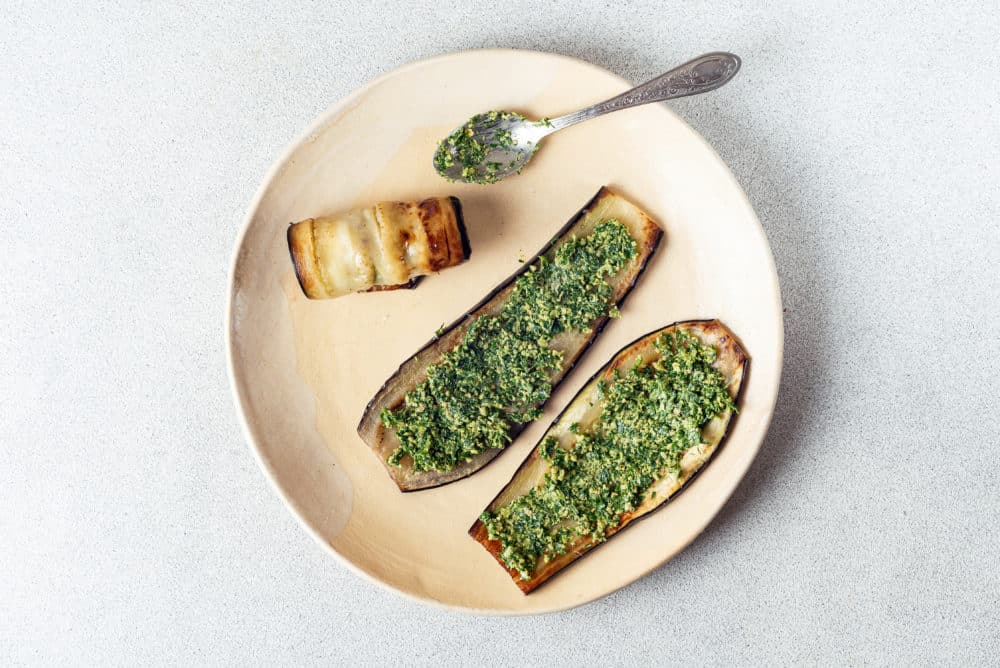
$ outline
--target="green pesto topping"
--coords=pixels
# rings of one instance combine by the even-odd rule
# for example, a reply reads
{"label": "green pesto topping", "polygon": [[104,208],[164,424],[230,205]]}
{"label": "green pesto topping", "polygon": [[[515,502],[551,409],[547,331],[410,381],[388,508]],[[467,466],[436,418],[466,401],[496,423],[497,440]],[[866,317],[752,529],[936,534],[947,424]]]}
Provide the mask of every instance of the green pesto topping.
{"label": "green pesto topping", "polygon": [[[435,167],[441,174],[458,163],[461,168],[461,179],[468,182],[484,184],[497,183],[501,178],[501,170],[512,168],[517,160],[513,159],[507,163],[489,159],[493,151],[503,151],[514,146],[514,140],[509,130],[497,127],[503,122],[514,120],[519,121],[527,121],[525,117],[513,112],[499,111],[492,111],[475,115],[439,143],[433,161]],[[546,118],[535,124],[550,127],[551,123]],[[532,153],[538,150],[538,145],[534,144]],[[512,154],[499,153],[510,158]]]}
{"label": "green pesto topping", "polygon": [[461,343],[428,368],[426,379],[406,394],[403,404],[394,410],[382,409],[381,422],[396,433],[401,445],[388,457],[388,463],[397,467],[408,454],[416,471],[447,471],[489,449],[505,447],[511,440],[511,428],[538,418],[541,404],[550,396],[552,375],[562,367],[562,352],[549,346],[552,338],[563,331],[588,331],[596,319],[605,316],[618,317],[608,278],[621,271],[637,254],[637,245],[626,226],[614,220],[601,221],[588,236],[569,239],[556,248],[551,260],[542,255],[514,283],[512,291],[499,314],[479,316],[468,328]]}
{"label": "green pesto topping", "polygon": [[584,429],[574,423],[569,430],[576,435],[574,447],[565,448],[551,435],[541,442],[538,453],[550,465],[540,485],[495,512],[480,515],[490,539],[502,541],[501,560],[528,580],[540,560],[544,563],[563,554],[575,540],[586,535],[596,542],[606,540],[608,529],[617,526],[623,514],[636,509],[646,496],[654,497],[648,488],[666,476],[680,478],[682,457],[690,449],[701,445],[701,428],[714,417],[735,407],[722,374],[712,366],[717,351],[685,331],[664,334],[653,343],[661,357],[650,364],[639,364],[598,387],[597,396],[603,407],[596,421]]}
{"label": "green pesto topping", "polygon": [[[481,141],[486,133],[501,123],[512,119],[525,120],[523,116],[510,112],[492,111],[484,114],[476,114],[440,143],[435,153],[434,166],[439,172],[443,172],[457,163],[462,167],[461,175],[464,180],[481,183],[493,183],[499,180],[498,175],[503,164],[495,161],[486,162],[487,157],[491,151],[513,147],[513,139],[509,131],[501,129],[493,133],[489,142]],[[485,174],[477,177],[477,168],[484,164]]]}

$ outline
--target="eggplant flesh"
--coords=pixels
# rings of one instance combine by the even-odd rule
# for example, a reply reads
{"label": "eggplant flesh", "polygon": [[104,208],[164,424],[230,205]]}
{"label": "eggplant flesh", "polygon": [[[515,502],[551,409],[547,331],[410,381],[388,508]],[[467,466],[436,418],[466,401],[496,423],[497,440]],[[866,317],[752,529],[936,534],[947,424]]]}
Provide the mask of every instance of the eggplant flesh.
{"label": "eggplant flesh", "polygon": [[356,292],[373,292],[415,287],[422,276],[464,262],[471,254],[459,200],[454,197],[439,197],[416,202],[384,202],[332,216],[307,219],[290,225],[287,232],[287,241],[296,277],[305,295],[311,299],[333,298]]}
{"label": "eggplant flesh", "polygon": [[[406,492],[435,487],[463,478],[477,471],[494,459],[502,450],[490,449],[447,471],[414,471],[411,457],[405,456],[397,467],[385,461],[401,445],[394,432],[385,428],[380,419],[381,411],[385,408],[392,410],[401,405],[407,393],[425,379],[427,368],[461,343],[470,325],[480,316],[499,314],[513,289],[514,282],[542,255],[552,257],[559,246],[570,238],[587,236],[598,223],[613,218],[626,226],[637,245],[637,254],[624,268],[608,279],[612,287],[611,301],[620,306],[632,289],[658,245],[663,233],[657,224],[631,201],[603,186],[558,232],[540,252],[494,289],[481,301],[470,309],[403,363],[369,402],[358,425],[358,434],[379,458],[400,490]],[[593,342],[608,322],[609,317],[596,318],[586,331],[562,332],[549,344],[563,353],[562,365],[550,376],[553,391]],[[526,425],[511,426],[510,436],[513,441]]]}
{"label": "eggplant flesh", "polygon": [[[713,346],[718,354],[713,366],[723,375],[734,404],[738,402],[749,367],[749,358],[733,333],[718,320],[699,320],[676,323],[648,334],[627,345],[591,378],[548,429],[508,483],[487,507],[487,511],[494,512],[541,485],[550,465],[540,455],[539,446],[549,437],[556,437],[562,447],[575,447],[575,437],[570,427],[575,423],[584,427],[599,419],[603,403],[597,398],[599,383],[613,384],[615,370],[626,371],[638,362],[651,363],[661,356],[652,344],[665,333],[682,330],[692,334],[703,343]],[[667,474],[649,487],[643,501],[633,510],[623,515],[617,524],[609,528],[604,536],[606,540],[633,522],[662,507],[687,487],[721,447],[728,433],[733,417],[733,410],[728,410],[710,420],[702,429],[702,445],[690,448],[682,458],[679,479]],[[547,562],[540,560],[528,579],[522,579],[517,571],[506,566],[500,557],[503,547],[500,540],[491,540],[484,522],[477,520],[469,530],[469,534],[495,557],[521,590],[527,594],[601,543],[588,536],[580,537],[569,545],[565,553]]]}

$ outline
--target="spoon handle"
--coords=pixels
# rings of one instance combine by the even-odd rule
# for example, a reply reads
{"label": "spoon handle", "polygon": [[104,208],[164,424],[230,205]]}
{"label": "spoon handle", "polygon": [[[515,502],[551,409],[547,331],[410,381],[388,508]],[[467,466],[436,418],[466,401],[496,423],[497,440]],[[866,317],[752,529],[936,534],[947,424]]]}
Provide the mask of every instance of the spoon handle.
{"label": "spoon handle", "polygon": [[724,52],[713,52],[698,57],[679,66],[656,78],[617,96],[584,109],[551,119],[548,126],[554,131],[607,113],[645,104],[709,92],[722,86],[732,79],[739,70],[741,62],[738,56]]}

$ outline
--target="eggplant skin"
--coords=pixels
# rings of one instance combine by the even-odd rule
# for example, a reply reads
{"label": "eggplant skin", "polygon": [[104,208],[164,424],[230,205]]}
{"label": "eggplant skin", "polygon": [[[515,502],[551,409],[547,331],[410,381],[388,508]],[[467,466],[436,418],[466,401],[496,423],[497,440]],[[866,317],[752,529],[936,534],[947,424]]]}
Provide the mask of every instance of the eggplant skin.
{"label": "eggplant skin", "polygon": [[[487,450],[465,463],[445,472],[436,471],[414,472],[410,457],[405,457],[400,466],[387,465],[386,459],[399,446],[396,436],[381,424],[380,415],[383,408],[394,409],[401,405],[406,393],[425,378],[427,367],[461,342],[468,327],[479,315],[499,313],[515,282],[541,256],[552,252],[559,243],[570,238],[579,231],[587,231],[604,218],[615,217],[630,227],[630,232],[637,243],[637,257],[612,280],[613,287],[612,300],[620,307],[625,301],[660,244],[663,232],[657,223],[633,203],[603,185],[597,192],[553,237],[538,253],[492,290],[486,296],[400,365],[366,406],[357,429],[359,435],[378,457],[400,490],[406,492],[437,487],[468,476],[482,468],[503,451],[498,449]],[[579,343],[564,351],[563,365],[552,378],[553,392],[602,331],[610,319],[603,316],[595,321],[588,332],[579,336]],[[513,425],[510,434],[514,440],[526,425]]]}
{"label": "eggplant skin", "polygon": [[374,285],[366,290],[365,292],[381,292],[402,289],[414,289],[420,283],[424,276],[418,276],[403,284],[387,285]]}
{"label": "eggplant skin", "polygon": [[[582,402],[601,380],[610,380],[614,371],[630,368],[637,358],[652,351],[652,343],[664,333],[681,329],[696,335],[699,339],[716,347],[718,355],[715,365],[728,381],[729,390],[738,408],[749,371],[750,359],[734,333],[718,320],[694,320],[675,323],[642,336],[618,351],[607,364],[593,375],[553,422],[507,484],[486,508],[491,511],[508,504],[512,500],[525,493],[541,480],[547,466],[539,453],[539,446],[573,409],[581,407]],[[637,520],[645,518],[666,505],[688,487],[707,466],[726,441],[735,417],[731,410],[707,424],[702,433],[710,437],[711,452],[691,474],[686,476],[677,489],[653,499],[647,499],[634,510],[623,515],[620,522],[608,530],[604,541],[596,543],[588,537],[581,537],[562,555],[543,565],[526,580],[522,579],[517,571],[506,566],[500,557],[502,541],[490,539],[485,525],[478,518],[467,533],[482,545],[508,573],[524,594],[529,594],[565,568]]]}
{"label": "eggplant skin", "polygon": [[464,222],[464,215],[462,205],[458,197],[450,196],[448,198],[454,214],[455,222],[459,235],[463,258],[466,260],[470,258],[472,251],[470,242]]}
{"label": "eggplant skin", "polygon": [[289,225],[286,238],[296,278],[305,296],[311,299],[335,298],[354,292],[377,292],[416,287],[423,275],[462,263],[470,257],[471,251],[460,202],[456,197],[443,197],[414,202],[381,202],[373,206],[323,218],[310,218]]}

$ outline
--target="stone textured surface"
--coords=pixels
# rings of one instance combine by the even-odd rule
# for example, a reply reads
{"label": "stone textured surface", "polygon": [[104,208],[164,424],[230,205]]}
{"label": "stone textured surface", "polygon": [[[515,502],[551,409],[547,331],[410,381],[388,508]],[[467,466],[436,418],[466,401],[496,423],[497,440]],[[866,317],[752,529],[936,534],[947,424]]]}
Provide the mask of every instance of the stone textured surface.
{"label": "stone textured surface", "polygon": [[[0,662],[9,663],[431,663],[524,665],[572,662],[699,664],[995,664],[1000,649],[1000,477],[997,473],[1000,267],[1000,8],[994,3],[520,2],[451,9],[439,3],[331,2],[299,7],[267,2],[138,3],[14,2],[0,23],[0,180],[5,224],[0,309],[0,544]],[[498,46],[550,50],[588,59],[640,82],[703,50],[725,48],[744,56],[745,70],[722,94],[672,104],[727,160],[757,209],[775,251],[787,310],[785,375],[773,428],[751,472],[720,516],[690,548],[648,578],[582,609],[535,619],[477,619],[421,607],[361,581],[328,557],[296,524],[258,470],[238,429],[224,371],[223,318],[229,255],[245,207],[272,159],[324,107],[380,73],[414,59],[452,50]]]}

